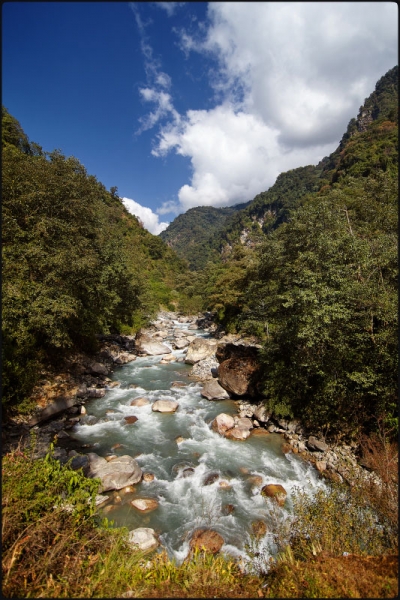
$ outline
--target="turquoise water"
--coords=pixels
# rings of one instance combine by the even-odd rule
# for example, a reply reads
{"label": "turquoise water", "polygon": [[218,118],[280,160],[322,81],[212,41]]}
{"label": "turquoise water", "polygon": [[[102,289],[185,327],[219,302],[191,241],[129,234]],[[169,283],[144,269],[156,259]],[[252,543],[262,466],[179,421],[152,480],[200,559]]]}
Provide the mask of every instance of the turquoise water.
{"label": "turquoise water", "polygon": [[[192,382],[188,377],[191,367],[181,362],[160,365],[161,356],[138,357],[135,361],[116,369],[112,379],[121,383],[118,387],[109,390],[104,398],[93,400],[86,404],[87,413],[97,418],[95,424],[77,424],[71,434],[79,443],[95,445],[87,449],[105,457],[110,454],[127,455],[135,457],[143,471],[154,474],[154,481],[138,483],[132,493],[108,492],[111,501],[101,511],[118,526],[127,526],[129,530],[139,527],[153,527],[160,536],[160,541],[179,562],[188,554],[190,534],[198,527],[211,527],[220,533],[225,540],[224,551],[233,555],[246,557],[245,545],[249,542],[252,522],[262,519],[270,528],[277,515],[270,502],[260,495],[261,487],[269,483],[280,483],[289,494],[284,508],[279,510],[281,519],[290,514],[291,508],[290,492],[295,486],[303,487],[311,492],[323,484],[316,470],[293,454],[282,454],[282,436],[276,434],[252,435],[244,442],[226,439],[210,429],[211,420],[219,413],[235,414],[238,410],[234,401],[208,401],[200,396],[201,384]],[[159,503],[159,508],[145,515],[130,505],[130,500],[140,497],[155,498]],[[176,400],[180,405],[174,414],[152,413],[151,404],[158,399]],[[130,407],[131,400],[144,395],[151,403],[141,407]],[[268,533],[261,543],[273,553],[273,539]],[[138,419],[134,424],[126,424],[123,417],[134,414]],[[214,475],[215,481],[210,485],[203,485],[208,475]],[[258,475],[263,483],[255,485],[250,478]],[[178,359],[184,356],[184,351],[172,351]],[[189,466],[192,470],[187,477],[182,471]],[[221,488],[220,481],[228,482],[229,488]],[[180,382],[184,387],[173,387],[172,382]],[[177,443],[177,436],[183,437],[184,441]],[[175,323],[185,330],[188,325]],[[122,444],[116,449],[112,447],[116,444]]]}

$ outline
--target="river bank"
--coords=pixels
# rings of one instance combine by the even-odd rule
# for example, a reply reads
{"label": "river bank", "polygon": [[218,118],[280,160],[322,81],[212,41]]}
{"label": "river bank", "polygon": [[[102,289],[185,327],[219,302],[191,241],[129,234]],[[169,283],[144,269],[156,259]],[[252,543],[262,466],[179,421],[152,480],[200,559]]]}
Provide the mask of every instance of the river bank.
{"label": "river bank", "polygon": [[[327,443],[320,432],[307,431],[300,422],[276,418],[265,411],[261,398],[249,397],[227,392],[219,383],[217,374],[220,364],[232,360],[232,350],[250,353],[259,347],[255,340],[245,339],[238,335],[224,335],[213,322],[210,314],[189,317],[162,311],[152,327],[136,336],[111,335],[99,336],[100,350],[94,355],[75,354],[68,359],[59,373],[46,372],[32,393],[32,400],[38,407],[30,417],[19,415],[10,419],[3,425],[2,438],[3,455],[19,444],[25,447],[34,432],[36,443],[35,457],[44,457],[52,442],[68,438],[65,433],[85,416],[85,402],[95,398],[101,398],[118,384],[109,377],[121,366],[134,361],[139,356],[161,353],[166,363],[171,357],[169,348],[162,344],[173,321],[188,323],[192,330],[200,329],[210,336],[194,349],[192,343],[198,336],[184,335],[177,330],[174,347],[182,349],[189,348],[189,363],[193,365],[190,378],[203,384],[202,395],[212,401],[231,397],[237,406],[236,420],[248,418],[252,421],[252,430],[263,429],[270,433],[277,433],[285,439],[284,452],[293,452],[314,465],[323,476],[336,481],[350,483],[357,477],[368,475],[365,462],[357,454],[359,449],[355,443]],[[64,448],[55,448],[55,455],[65,458]],[[241,392],[240,385],[247,378],[245,373],[236,392]],[[73,443],[68,450],[77,449]]]}
{"label": "river bank", "polygon": [[[86,477],[100,477],[101,485],[96,501],[100,515],[111,517],[116,525],[128,527],[131,543],[145,550],[161,545],[179,562],[186,558],[194,546],[204,546],[215,552],[221,549],[241,561],[250,559],[244,548],[255,534],[261,553],[274,553],[274,532],[292,512],[292,491],[301,487],[310,493],[324,485],[325,478],[351,484],[370,476],[358,463],[352,447],[327,444],[318,432],[307,431],[298,420],[288,421],[267,413],[257,390],[253,375],[257,368],[258,341],[218,332],[209,315],[188,318],[174,313],[161,313],[151,327],[135,336],[102,336],[99,351],[95,356],[71,357],[64,372],[46,380],[34,392],[39,405],[33,415],[9,429],[8,448],[19,442],[23,448],[34,436],[33,459],[44,457],[54,443],[53,456],[64,464],[71,460],[72,469],[82,468]],[[267,496],[273,496],[281,509],[278,515]]]}

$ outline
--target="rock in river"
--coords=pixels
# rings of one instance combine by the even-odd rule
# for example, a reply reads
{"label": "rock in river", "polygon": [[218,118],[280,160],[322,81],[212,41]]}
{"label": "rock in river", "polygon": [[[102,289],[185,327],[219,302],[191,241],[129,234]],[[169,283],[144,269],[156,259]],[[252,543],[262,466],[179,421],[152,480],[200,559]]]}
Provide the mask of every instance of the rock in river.
{"label": "rock in river", "polygon": [[131,401],[130,405],[133,406],[140,407],[146,405],[148,405],[150,402],[148,398],[144,397],[138,397]]}
{"label": "rock in river", "polygon": [[137,334],[135,342],[135,347],[138,353],[142,355],[149,355],[151,356],[156,355],[169,354],[172,352],[171,349],[164,344],[156,341],[150,336],[147,334]]}
{"label": "rock in river", "polygon": [[242,440],[243,440],[247,439],[250,435],[250,430],[246,427],[240,426],[236,426],[231,429],[227,430],[224,434],[225,437],[229,439]]}
{"label": "rock in river", "polygon": [[278,484],[268,484],[263,487],[261,491],[261,495],[272,498],[276,500],[279,506],[283,506],[284,505],[287,494],[286,490],[284,489],[282,485]]}
{"label": "rock in river", "polygon": [[157,400],[152,406],[152,411],[164,413],[172,413],[176,411],[179,405],[178,402],[169,400]]}
{"label": "rock in river", "polygon": [[149,512],[156,509],[158,507],[158,503],[155,499],[149,498],[138,498],[131,501],[131,505],[133,506],[142,512]]}
{"label": "rock in river", "polygon": [[225,413],[221,413],[214,419],[211,425],[212,429],[218,433],[222,435],[228,430],[233,428],[235,424],[234,420],[232,416]]}
{"label": "rock in river", "polygon": [[192,549],[197,548],[214,554],[218,552],[221,548],[224,543],[222,536],[216,532],[212,530],[199,529],[195,531],[192,536],[190,543],[190,548]]}
{"label": "rock in river", "polygon": [[116,489],[116,490],[138,483],[141,479],[142,475],[142,471],[136,460],[130,456],[126,455],[114,458],[108,461],[94,453],[88,453],[87,455],[89,462],[89,477],[94,478],[100,478],[101,484],[99,492],[103,492]]}

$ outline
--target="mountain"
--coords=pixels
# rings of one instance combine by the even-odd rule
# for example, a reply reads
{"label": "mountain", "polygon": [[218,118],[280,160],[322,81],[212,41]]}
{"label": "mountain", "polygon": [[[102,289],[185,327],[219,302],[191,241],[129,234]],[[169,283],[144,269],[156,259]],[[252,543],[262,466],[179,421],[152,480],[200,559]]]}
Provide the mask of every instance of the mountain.
{"label": "mountain", "polygon": [[280,174],[273,186],[244,205],[228,208],[199,207],[191,209],[173,221],[161,236],[180,256],[188,259],[192,271],[201,268],[210,260],[215,261],[224,260],[230,255],[234,246],[238,244],[251,248],[260,243],[266,235],[288,219],[289,212],[296,207],[304,196],[317,192],[327,185],[333,185],[346,175],[356,176],[360,175],[367,176],[372,170],[392,168],[397,160],[397,113],[398,91],[398,67],[396,66],[379,80],[373,93],[368,97],[360,108],[357,118],[351,119],[338,147],[329,157],[325,157],[318,165],[301,167]]}
{"label": "mountain", "polygon": [[209,206],[201,206],[190,209],[185,213],[178,216],[160,235],[161,239],[170,247],[174,249],[180,256],[188,261],[190,269],[197,270],[204,267],[211,253],[216,250],[213,243],[215,236],[226,224],[230,217],[239,211],[243,210],[249,203],[243,203],[231,207],[221,208],[216,208]]}
{"label": "mountain", "polygon": [[208,290],[205,276],[198,275],[209,310],[214,310],[220,324],[225,330],[256,335],[263,345],[260,355],[262,380],[260,384],[268,410],[283,417],[294,417],[323,431],[356,438],[363,431],[376,429],[377,423],[387,431],[398,432],[397,402],[398,344],[398,102],[397,66],[379,80],[374,91],[351,121],[337,149],[317,166],[294,170],[280,175],[274,186],[233,217],[230,226],[219,233],[223,259],[219,264],[207,265]]}

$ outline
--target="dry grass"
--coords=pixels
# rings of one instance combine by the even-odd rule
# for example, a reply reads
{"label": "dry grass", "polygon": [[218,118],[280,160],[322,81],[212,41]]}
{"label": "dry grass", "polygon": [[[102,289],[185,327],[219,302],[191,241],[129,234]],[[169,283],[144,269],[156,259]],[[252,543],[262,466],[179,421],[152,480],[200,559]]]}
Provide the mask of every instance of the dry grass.
{"label": "dry grass", "polygon": [[267,597],[272,598],[393,598],[398,596],[398,555],[371,557],[364,557],[356,555],[350,555],[346,557],[335,557],[320,555],[305,562],[284,559],[275,566],[269,576],[269,583]]}

